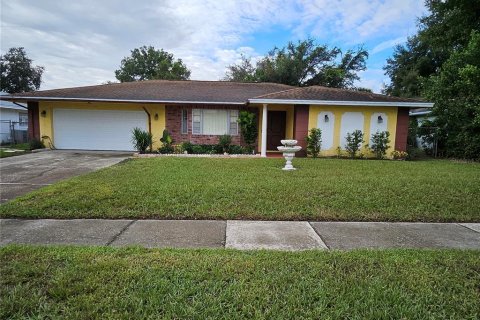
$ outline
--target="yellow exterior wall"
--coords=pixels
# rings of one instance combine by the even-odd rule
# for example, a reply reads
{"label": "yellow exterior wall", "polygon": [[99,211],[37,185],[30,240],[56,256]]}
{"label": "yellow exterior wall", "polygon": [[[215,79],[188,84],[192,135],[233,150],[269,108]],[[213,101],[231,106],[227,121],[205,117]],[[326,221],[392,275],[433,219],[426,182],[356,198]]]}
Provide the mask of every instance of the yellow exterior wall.
{"label": "yellow exterior wall", "polygon": [[[154,143],[153,145],[154,149],[160,148],[161,144],[159,140],[162,135],[166,125],[166,120],[165,105],[161,104],[120,103],[94,102],[71,102],[54,101],[50,102],[39,102],[39,114],[40,134],[43,139],[45,144],[49,147],[50,138],[55,145],[53,127],[53,109],[61,108],[66,109],[104,110],[121,110],[144,111],[143,107],[151,114],[151,129],[153,136]],[[45,111],[45,116],[41,116],[43,111]],[[154,119],[156,114],[158,114],[158,119]],[[148,117],[147,119],[146,127],[148,128]],[[48,139],[43,138],[44,136],[50,137]]]}
{"label": "yellow exterior wall", "polygon": [[[322,156],[333,156],[337,155],[337,148],[340,144],[342,137],[340,137],[341,133],[341,119],[344,112],[359,112],[363,113],[364,119],[363,130],[365,143],[370,144],[370,123],[372,114],[377,112],[380,113],[384,113],[388,116],[387,129],[390,134],[390,147],[387,152],[387,154],[394,150],[396,134],[397,114],[399,108],[393,107],[388,107],[348,106],[344,107],[338,106],[310,106],[309,115],[309,122],[308,129],[316,128],[317,126],[318,114],[323,111],[326,112],[332,112],[335,116],[333,147],[327,150],[322,150],[320,154]],[[361,151],[365,156],[373,156],[371,152],[366,148],[363,145]]]}
{"label": "yellow exterior wall", "polygon": [[[285,139],[293,139],[294,119],[294,105],[268,105],[268,111],[286,111],[286,122]],[[258,121],[258,152],[262,151],[261,150],[261,143],[262,145],[261,138],[262,127],[263,109],[263,105],[250,105],[259,109],[258,114],[259,114]],[[276,149],[272,151],[277,151]],[[270,151],[272,150],[267,150]]]}

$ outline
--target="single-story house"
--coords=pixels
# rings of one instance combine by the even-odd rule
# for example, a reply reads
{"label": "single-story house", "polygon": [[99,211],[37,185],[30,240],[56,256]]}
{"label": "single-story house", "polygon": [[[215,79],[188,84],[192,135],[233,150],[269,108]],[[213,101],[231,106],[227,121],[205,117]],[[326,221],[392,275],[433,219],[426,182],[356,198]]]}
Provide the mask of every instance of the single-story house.
{"label": "single-story house", "polygon": [[[28,116],[27,107],[19,104],[15,104],[11,102],[7,101],[0,101],[0,144],[22,143],[27,141],[27,134]],[[6,93],[1,92],[0,95],[5,95]]]}
{"label": "single-story house", "polygon": [[199,144],[216,144],[220,135],[229,134],[233,137],[233,143],[243,144],[237,121],[240,110],[248,110],[257,114],[259,135],[256,147],[261,156],[266,156],[268,151],[276,151],[281,139],[295,139],[305,148],[305,138],[311,128],[320,128],[322,132],[322,156],[336,155],[338,146],[343,148],[346,134],[357,129],[364,131],[366,142],[373,132],[386,130],[390,132],[391,150],[405,150],[408,130],[409,108],[431,108],[433,104],[420,101],[364,92],[315,86],[307,87],[292,87],[287,85],[271,83],[242,83],[218,81],[181,81],[152,80],[39,91],[5,96],[0,99],[27,103],[29,115],[29,133],[32,138],[47,138],[59,149],[112,150],[132,150],[132,128],[138,127],[151,132],[155,141],[154,148],[161,146],[159,139],[164,129],[169,131],[175,143],[187,141]]}

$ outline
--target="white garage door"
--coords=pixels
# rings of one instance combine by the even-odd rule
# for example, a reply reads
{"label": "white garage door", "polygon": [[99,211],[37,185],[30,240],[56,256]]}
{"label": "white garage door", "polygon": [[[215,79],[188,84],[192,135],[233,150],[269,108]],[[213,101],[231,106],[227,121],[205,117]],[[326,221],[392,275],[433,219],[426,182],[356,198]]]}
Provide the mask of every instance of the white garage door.
{"label": "white garage door", "polygon": [[59,149],[107,150],[133,150],[133,146],[131,141],[133,128],[138,127],[146,131],[147,121],[146,112],[140,111],[99,110],[62,109],[53,109],[54,146]]}

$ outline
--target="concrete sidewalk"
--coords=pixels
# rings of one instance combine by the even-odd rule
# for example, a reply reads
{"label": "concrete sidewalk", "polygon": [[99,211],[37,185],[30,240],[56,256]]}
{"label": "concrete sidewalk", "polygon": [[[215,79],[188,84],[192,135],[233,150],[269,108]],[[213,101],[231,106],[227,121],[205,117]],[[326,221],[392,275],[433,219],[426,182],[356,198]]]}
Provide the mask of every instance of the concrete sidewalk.
{"label": "concrete sidewalk", "polygon": [[286,250],[379,248],[447,248],[480,249],[480,223],[396,223],[374,222],[313,222],[291,221],[243,221],[235,220],[223,221],[201,220],[113,220],[93,219],[59,220],[46,219],[36,220],[0,219],[0,246],[12,243],[35,244],[61,244],[117,246],[136,245],[147,247],[206,248],[263,249]]}

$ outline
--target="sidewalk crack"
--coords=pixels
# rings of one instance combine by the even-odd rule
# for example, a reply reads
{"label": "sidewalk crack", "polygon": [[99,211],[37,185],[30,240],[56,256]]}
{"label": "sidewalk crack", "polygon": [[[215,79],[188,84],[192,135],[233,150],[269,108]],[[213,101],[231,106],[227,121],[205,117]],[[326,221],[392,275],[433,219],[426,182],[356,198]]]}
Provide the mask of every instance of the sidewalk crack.
{"label": "sidewalk crack", "polygon": [[[471,228],[468,226],[461,223],[455,223],[455,224],[465,228],[471,231],[473,231],[477,233],[480,233],[480,232],[476,230]],[[467,224],[469,223],[464,223]]]}
{"label": "sidewalk crack", "polygon": [[327,250],[331,250],[331,249],[321,236],[317,230],[312,226],[310,221],[307,221],[308,224],[315,233],[320,239],[323,244],[324,244],[327,249]]}
{"label": "sidewalk crack", "polygon": [[106,246],[109,246],[123,234],[130,226],[138,220],[132,220],[120,230],[118,234],[114,235],[106,244]]}

